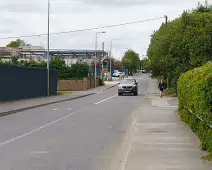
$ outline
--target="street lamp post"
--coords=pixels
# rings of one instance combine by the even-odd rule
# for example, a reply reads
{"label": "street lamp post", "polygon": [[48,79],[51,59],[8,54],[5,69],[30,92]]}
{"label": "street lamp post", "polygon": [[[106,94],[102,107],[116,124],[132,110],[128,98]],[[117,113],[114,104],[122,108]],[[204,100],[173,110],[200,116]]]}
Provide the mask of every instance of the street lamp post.
{"label": "street lamp post", "polygon": [[111,82],[112,80],[112,51],[113,41],[117,40],[119,39],[113,39],[111,40],[110,53],[110,70]]}
{"label": "street lamp post", "polygon": [[50,27],[50,0],[48,0],[48,29],[47,44],[47,93],[49,97],[50,95],[50,77],[49,62],[49,41]]}
{"label": "street lamp post", "polygon": [[97,60],[96,62],[97,58],[97,38],[98,34],[105,33],[107,32],[103,31],[101,32],[96,32],[95,46],[95,88],[96,86],[97,71],[96,69],[97,65],[96,67],[97,64]]}

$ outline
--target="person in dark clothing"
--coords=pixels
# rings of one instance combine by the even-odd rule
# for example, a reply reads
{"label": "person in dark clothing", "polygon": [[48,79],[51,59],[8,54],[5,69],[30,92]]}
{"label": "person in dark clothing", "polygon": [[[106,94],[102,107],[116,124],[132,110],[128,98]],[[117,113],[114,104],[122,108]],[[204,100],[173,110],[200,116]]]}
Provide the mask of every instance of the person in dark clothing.
{"label": "person in dark clothing", "polygon": [[164,89],[164,84],[163,80],[161,80],[158,85],[158,89],[160,90],[160,97],[162,98],[163,93]]}

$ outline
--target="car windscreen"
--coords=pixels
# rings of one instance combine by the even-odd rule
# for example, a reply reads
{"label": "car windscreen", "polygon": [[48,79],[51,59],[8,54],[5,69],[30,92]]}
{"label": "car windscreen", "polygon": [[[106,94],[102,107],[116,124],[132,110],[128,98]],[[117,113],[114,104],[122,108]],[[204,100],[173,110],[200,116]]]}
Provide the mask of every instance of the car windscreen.
{"label": "car windscreen", "polygon": [[136,82],[132,79],[128,80],[123,80],[119,83],[122,84],[134,84]]}

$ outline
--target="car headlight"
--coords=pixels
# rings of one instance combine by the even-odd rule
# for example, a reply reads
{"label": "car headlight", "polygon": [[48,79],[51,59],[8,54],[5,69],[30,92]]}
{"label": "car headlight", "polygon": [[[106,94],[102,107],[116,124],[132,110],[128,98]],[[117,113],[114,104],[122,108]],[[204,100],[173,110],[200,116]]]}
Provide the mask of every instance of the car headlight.
{"label": "car headlight", "polygon": [[123,87],[119,85],[119,89],[123,89]]}
{"label": "car headlight", "polygon": [[136,87],[136,85],[133,85],[133,87]]}

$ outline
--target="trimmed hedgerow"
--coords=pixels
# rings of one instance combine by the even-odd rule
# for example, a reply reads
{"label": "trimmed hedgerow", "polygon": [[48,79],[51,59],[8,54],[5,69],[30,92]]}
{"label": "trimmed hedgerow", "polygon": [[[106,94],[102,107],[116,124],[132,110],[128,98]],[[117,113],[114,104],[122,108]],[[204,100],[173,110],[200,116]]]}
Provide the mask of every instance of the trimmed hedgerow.
{"label": "trimmed hedgerow", "polygon": [[179,111],[182,118],[186,123],[188,123],[192,130],[199,136],[201,143],[201,149],[206,150],[210,152],[212,152],[212,63],[209,63],[201,67],[191,70],[181,75],[178,84]]}

